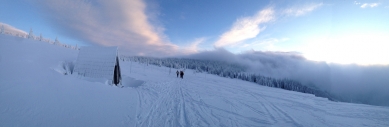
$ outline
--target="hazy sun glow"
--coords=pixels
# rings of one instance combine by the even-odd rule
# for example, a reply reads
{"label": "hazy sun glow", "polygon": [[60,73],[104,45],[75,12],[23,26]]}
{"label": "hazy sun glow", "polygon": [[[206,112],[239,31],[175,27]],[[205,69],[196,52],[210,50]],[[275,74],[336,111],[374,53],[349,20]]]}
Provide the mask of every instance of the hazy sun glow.
{"label": "hazy sun glow", "polygon": [[306,46],[302,49],[304,56],[308,59],[318,61],[324,61],[343,64],[358,64],[362,65],[383,64],[389,64],[389,51],[387,48],[389,44],[387,41],[389,38],[388,34],[352,34],[348,35],[323,38],[319,38],[309,41]]}

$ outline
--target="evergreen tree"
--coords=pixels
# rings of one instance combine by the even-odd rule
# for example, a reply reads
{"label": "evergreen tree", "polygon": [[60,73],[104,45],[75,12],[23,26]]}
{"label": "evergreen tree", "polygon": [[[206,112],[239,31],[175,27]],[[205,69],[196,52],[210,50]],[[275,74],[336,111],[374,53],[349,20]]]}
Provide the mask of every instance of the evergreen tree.
{"label": "evergreen tree", "polygon": [[28,37],[30,39],[34,39],[33,31],[31,27],[30,30]]}
{"label": "evergreen tree", "polygon": [[39,39],[39,41],[43,41],[42,33],[41,32]]}
{"label": "evergreen tree", "polygon": [[4,25],[2,25],[2,27],[0,29],[0,34],[4,34],[5,32],[4,33],[5,28],[4,30]]}
{"label": "evergreen tree", "polygon": [[54,44],[59,45],[60,43],[57,38],[57,36],[54,43]]}

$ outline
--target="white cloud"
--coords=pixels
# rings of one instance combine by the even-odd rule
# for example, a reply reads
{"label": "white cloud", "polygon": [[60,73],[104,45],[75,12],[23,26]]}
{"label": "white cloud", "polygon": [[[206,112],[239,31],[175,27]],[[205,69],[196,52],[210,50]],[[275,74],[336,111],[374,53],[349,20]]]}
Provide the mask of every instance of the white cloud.
{"label": "white cloud", "polygon": [[202,37],[204,38],[197,38],[187,46],[183,46],[182,50],[183,50],[185,51],[181,51],[186,54],[198,53],[200,51],[199,46],[201,43],[205,42],[206,38]]}
{"label": "white cloud", "polygon": [[282,13],[288,16],[301,16],[306,14],[322,6],[324,4],[322,3],[314,3],[312,4],[308,4],[300,6],[293,7],[291,8],[285,9]]}
{"label": "white cloud", "polygon": [[260,32],[266,28],[266,27],[259,28],[261,24],[269,22],[273,20],[275,16],[274,15],[274,10],[271,8],[266,8],[266,9],[259,11],[256,15],[249,17],[244,17],[239,19],[235,22],[230,30],[222,34],[219,39],[218,39],[214,45],[216,47],[222,47],[236,44],[248,39],[256,37]]}
{"label": "white cloud", "polygon": [[355,5],[360,5],[362,3],[355,1],[354,2]]}
{"label": "white cloud", "polygon": [[3,25],[4,27],[4,32],[7,33],[14,35],[20,35],[24,36],[28,35],[28,33],[22,30],[16,28],[10,25],[0,22],[0,29]]}
{"label": "white cloud", "polygon": [[258,40],[260,41],[255,41],[251,43],[247,43],[241,46],[240,46],[243,50],[247,50],[251,49],[265,51],[285,51],[278,47],[276,46],[276,42],[277,43],[283,42],[289,40],[289,38],[267,38],[269,39]]}
{"label": "white cloud", "polygon": [[141,0],[132,0],[128,1],[118,0],[108,0],[110,1],[102,0],[89,1],[81,0],[54,0],[56,1],[48,0],[41,0],[36,4],[42,9],[42,13],[46,14],[46,18],[50,21],[51,25],[65,35],[87,43],[108,46],[119,46],[120,53],[135,55],[145,55],[158,56],[175,54],[179,51],[179,47],[169,42],[167,38],[163,33],[163,27],[150,23],[150,18],[146,14],[146,4]]}
{"label": "white cloud", "polygon": [[359,7],[364,8],[370,7],[371,8],[372,8],[376,7],[381,3],[365,3],[363,4]]}

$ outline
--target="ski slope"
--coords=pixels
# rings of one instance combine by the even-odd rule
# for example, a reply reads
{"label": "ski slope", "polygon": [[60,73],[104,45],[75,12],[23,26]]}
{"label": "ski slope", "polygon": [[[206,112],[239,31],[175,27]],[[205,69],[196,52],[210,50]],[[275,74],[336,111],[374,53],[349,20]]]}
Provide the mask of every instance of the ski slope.
{"label": "ski slope", "polygon": [[174,69],[154,66],[133,62],[120,62],[123,78],[123,89],[100,82],[88,81],[74,75],[64,75],[58,71],[60,64],[64,61],[76,61],[78,51],[65,48],[43,42],[35,41],[0,34],[0,126],[129,126],[139,127],[172,126],[338,126],[342,127],[353,126],[389,126],[389,108],[385,107],[348,103],[334,102],[308,94],[261,86],[256,84],[239,80],[224,78],[213,75],[201,73],[195,73],[191,70],[185,70],[184,79],[177,78]]}

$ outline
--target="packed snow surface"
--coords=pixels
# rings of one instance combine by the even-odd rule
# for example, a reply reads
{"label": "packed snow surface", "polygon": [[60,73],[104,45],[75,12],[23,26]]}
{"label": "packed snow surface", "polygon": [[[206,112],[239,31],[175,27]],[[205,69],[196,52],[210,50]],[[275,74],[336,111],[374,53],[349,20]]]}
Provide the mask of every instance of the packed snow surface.
{"label": "packed snow surface", "polygon": [[62,64],[76,60],[78,51],[42,42],[4,35],[0,35],[0,126],[141,126],[261,126],[337,126],[341,127],[352,126],[389,126],[389,107],[383,107],[348,103],[334,102],[308,94],[267,87],[244,81],[219,77],[214,75],[199,73],[195,73],[191,70],[185,70],[184,79],[177,78],[174,69],[154,66],[133,62],[126,62],[120,61],[124,87],[120,88],[103,83],[86,80],[78,76],[61,73]]}

